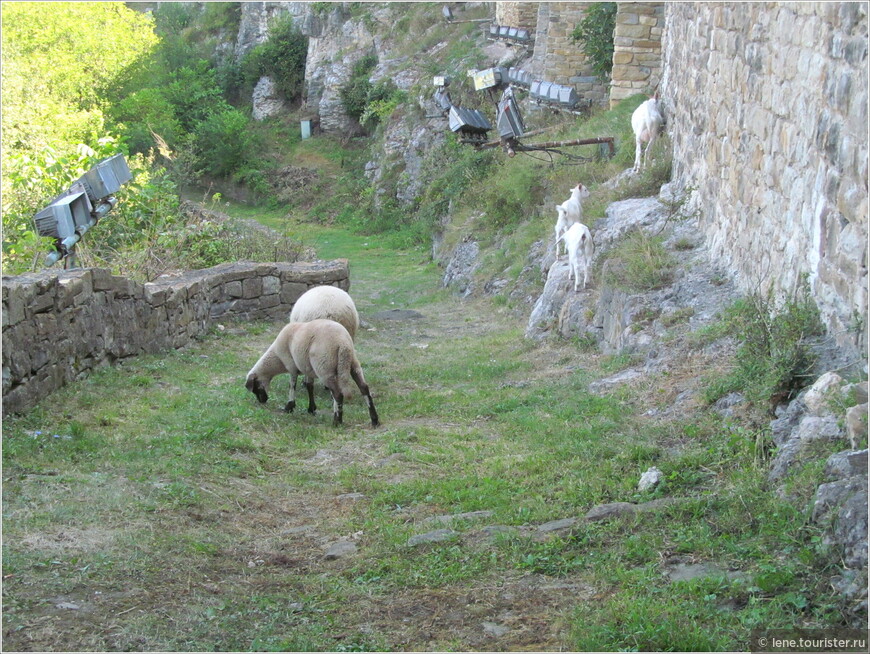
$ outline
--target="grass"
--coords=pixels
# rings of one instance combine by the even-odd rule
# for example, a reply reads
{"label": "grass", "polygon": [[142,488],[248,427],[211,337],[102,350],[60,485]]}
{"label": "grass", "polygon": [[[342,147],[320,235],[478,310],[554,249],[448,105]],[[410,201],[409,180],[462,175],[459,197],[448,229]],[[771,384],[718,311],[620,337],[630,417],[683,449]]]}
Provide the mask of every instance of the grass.
{"label": "grass", "polygon": [[[358,397],[346,407],[344,428],[332,429],[328,415],[283,414],[278,400],[262,408],[243,388],[244,373],[272,339],[276,325],[241,322],[213,332],[187,350],[125,361],[49,396],[29,414],[4,420],[4,644],[44,649],[311,650],[481,649],[494,643],[480,640],[481,623],[503,621],[501,610],[514,611],[532,628],[510,631],[503,646],[543,649],[746,649],[750,628],[839,625],[842,609],[825,585],[828,557],[819,534],[804,523],[804,505],[778,499],[767,491],[754,435],[726,425],[715,414],[661,424],[642,418],[642,400],[627,389],[602,397],[588,392],[588,382],[632,364],[631,357],[594,355],[569,342],[533,343],[522,339],[522,321],[487,300],[460,301],[439,288],[439,271],[420,250],[391,251],[378,240],[257,210],[260,220],[295,232],[324,257],[347,256],[351,262],[352,290],[367,328],[357,348],[384,424],[372,431]],[[579,522],[573,531],[545,541],[533,537],[537,524],[582,515],[597,503],[687,497],[660,513],[600,523]],[[661,573],[673,561],[708,561],[743,574],[741,582],[716,579],[669,583]],[[407,548],[407,538],[434,529],[433,516],[490,510],[488,518],[454,523],[457,536],[443,543]],[[653,463],[663,471],[666,482],[650,494],[637,494],[636,479]],[[807,465],[791,484],[804,502],[823,471]],[[322,559],[326,543],[353,539],[358,554],[333,562]],[[415,307],[425,317],[404,323],[377,319],[378,310]],[[501,524],[506,530],[486,540],[481,527]],[[552,591],[532,590],[530,583],[554,586]],[[77,611],[56,608],[65,602],[85,608]],[[358,500],[339,500],[346,493],[361,493]],[[444,605],[458,607],[450,614],[436,613]]]}

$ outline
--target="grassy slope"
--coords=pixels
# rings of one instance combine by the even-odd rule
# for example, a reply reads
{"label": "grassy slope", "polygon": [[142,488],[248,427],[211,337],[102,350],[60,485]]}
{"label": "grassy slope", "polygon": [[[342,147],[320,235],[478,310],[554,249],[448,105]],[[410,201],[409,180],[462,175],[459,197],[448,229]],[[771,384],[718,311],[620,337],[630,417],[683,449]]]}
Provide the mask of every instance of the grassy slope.
{"label": "grassy slope", "polygon": [[[351,262],[353,293],[368,328],[357,345],[384,424],[372,431],[358,397],[345,409],[346,426],[333,430],[327,411],[315,417],[280,413],[285,382],[276,381],[270,405],[260,407],[243,387],[244,374],[275,335],[275,324],[233,324],[186,351],[128,361],[54,394],[28,415],[4,422],[4,639],[6,648],[211,650],[486,649],[745,649],[750,628],[836,623],[838,607],[823,585],[819,535],[805,525],[800,506],[777,501],[766,492],[753,449],[755,435],[705,416],[661,423],[641,416],[655,399],[655,389],[644,386],[598,397],[586,391],[588,382],[626,364],[626,360],[594,356],[562,342],[529,343],[522,338],[522,324],[487,300],[459,301],[439,288],[437,271],[422,251],[389,251],[371,237],[353,236],[328,226],[292,224],[324,257],[347,256]],[[689,497],[684,503],[644,518],[585,524],[542,543],[521,530],[485,539],[478,528],[486,524],[522,527],[582,514],[600,502]],[[463,536],[442,544],[407,549],[407,538],[439,527],[425,521],[435,515],[490,510],[487,519],[453,525]],[[662,575],[667,562],[709,562],[744,573],[741,579],[713,578],[671,584]],[[653,463],[665,473],[666,483],[652,494],[637,494],[636,478]],[[355,541],[358,553],[336,561],[323,560],[325,546],[342,538]],[[402,322],[377,319],[378,310],[414,307],[424,318]],[[804,501],[820,474],[817,466],[795,480],[793,491]],[[512,627],[495,641],[482,630],[486,621]],[[363,493],[357,500],[339,499],[343,493]]]}
{"label": "grassy slope", "polygon": [[[358,397],[348,404],[343,429],[331,429],[328,411],[315,417],[280,413],[286,381],[276,380],[270,404],[262,408],[243,387],[244,375],[278,331],[272,323],[230,324],[185,351],[127,361],[52,395],[28,415],[4,420],[4,648],[40,650],[315,650],[410,649],[736,650],[747,648],[750,629],[837,624],[840,608],[829,592],[821,540],[802,510],[821,474],[820,464],[809,465],[792,480],[793,503],[778,501],[767,492],[754,432],[703,413],[665,421],[644,417],[647,408],[667,406],[669,379],[658,379],[601,396],[588,393],[588,383],[630,364],[628,357],[602,357],[565,342],[529,343],[522,338],[523,320],[486,298],[462,302],[439,287],[440,272],[425,249],[394,250],[385,236],[359,236],[339,227],[319,197],[305,198],[289,213],[233,206],[232,214],[253,218],[314,246],[322,258],[350,258],[353,295],[367,326],[357,346],[384,425],[372,431]],[[519,274],[532,241],[551,237],[552,213],[545,204],[581,180],[594,190],[585,207],[591,224],[614,197],[600,184],[633,160],[626,119],[640,97],[584,123],[578,119],[533,141],[616,134],[619,147],[615,161],[572,166],[520,157],[502,161],[475,189],[498,184],[535,195],[517,216],[486,207],[502,228],[474,214],[488,198],[471,189],[456,201],[454,222],[444,236],[448,244],[471,230],[489,246],[480,275]],[[323,138],[298,142],[295,120],[264,126],[285,148],[266,153],[280,163],[319,169],[324,192],[352,204],[354,189],[339,185],[360,157]],[[683,503],[644,517],[585,524],[541,542],[525,531],[550,520],[578,516],[602,501],[643,501],[663,497],[689,498]],[[436,6],[413,5],[392,32],[422,34],[431,47],[474,24],[445,26]],[[493,515],[452,525],[461,535],[446,543],[408,549],[408,537],[435,529],[434,515],[489,510]],[[432,73],[460,73],[477,62],[472,38],[451,41],[431,62]],[[743,576],[670,583],[663,575],[672,563],[711,562]],[[635,481],[652,464],[663,470],[667,481],[652,493],[638,494]],[[357,554],[333,561],[322,558],[326,547],[341,538],[357,543]],[[376,313],[391,308],[416,309],[424,318],[402,322],[377,319]],[[486,524],[515,528],[489,539],[479,529]],[[486,635],[489,623],[510,628],[501,636]]]}

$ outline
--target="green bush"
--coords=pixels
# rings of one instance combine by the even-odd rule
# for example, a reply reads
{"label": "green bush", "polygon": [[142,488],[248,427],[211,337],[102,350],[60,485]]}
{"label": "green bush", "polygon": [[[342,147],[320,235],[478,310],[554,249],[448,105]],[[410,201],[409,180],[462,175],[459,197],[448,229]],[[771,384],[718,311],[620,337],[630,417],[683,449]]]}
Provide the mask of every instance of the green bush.
{"label": "green bush", "polygon": [[198,162],[204,172],[217,177],[228,177],[252,160],[259,146],[257,136],[249,127],[249,119],[237,109],[229,109],[210,116],[198,125],[194,133]]}
{"label": "green bush", "polygon": [[610,78],[614,48],[614,40],[615,20],[618,4],[614,2],[590,3],[583,18],[577,25],[570,36],[575,43],[581,43],[583,52],[589,59],[593,68],[593,72],[600,78],[606,81]]}
{"label": "green bush", "polygon": [[176,143],[181,134],[181,127],[175,116],[175,108],[166,98],[161,90],[154,88],[145,88],[131,94],[110,109],[110,116],[116,123],[131,153],[144,153],[157,146],[153,133],[157,133],[170,147]]}
{"label": "green bush", "polygon": [[252,49],[244,59],[241,66],[241,76],[246,87],[251,90],[261,77],[268,76],[272,78],[278,90],[285,98],[292,100],[301,97],[304,81],[304,76],[308,45],[308,39],[295,25],[291,17],[280,19],[270,27],[268,40]]}
{"label": "green bush", "polygon": [[344,109],[349,116],[359,120],[365,110],[369,100],[369,95],[372,90],[373,86],[369,80],[369,75],[377,64],[377,57],[373,55],[366,55],[356,62],[353,66],[350,79],[340,90],[340,95]]}
{"label": "green bush", "polygon": [[201,122],[216,114],[220,114],[230,109],[230,105],[225,100],[218,82],[216,72],[206,60],[200,60],[189,66],[183,66],[171,74],[169,82],[163,90],[163,96],[173,105],[178,122],[185,132],[193,132]]}
{"label": "green bush", "polygon": [[371,86],[367,95],[365,108],[359,117],[359,123],[371,131],[381,122],[391,116],[396,109],[407,100],[407,93],[399,89],[392,80],[382,80]]}

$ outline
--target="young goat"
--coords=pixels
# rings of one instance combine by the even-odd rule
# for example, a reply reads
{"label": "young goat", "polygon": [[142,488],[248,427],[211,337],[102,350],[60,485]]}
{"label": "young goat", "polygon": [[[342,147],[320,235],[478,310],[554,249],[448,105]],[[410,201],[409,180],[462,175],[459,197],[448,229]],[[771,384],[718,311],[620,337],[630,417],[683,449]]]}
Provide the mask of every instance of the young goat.
{"label": "young goat", "polygon": [[574,224],[581,222],[583,218],[581,200],[589,196],[589,190],[580,183],[571,190],[571,197],[560,205],[556,205],[558,216],[555,227],[556,245],[556,257],[558,260],[560,247],[560,239],[565,232]]}
{"label": "young goat", "polygon": [[297,378],[302,373],[309,399],[308,412],[314,414],[316,410],[313,387],[315,378],[319,378],[331,392],[333,399],[333,425],[341,425],[343,418],[343,400],[352,392],[351,379],[357,385],[365,400],[373,428],[378,426],[379,418],[354,349],[353,342],[346,328],[332,320],[318,319],[303,323],[290,323],[283,328],[275,340],[248,373],[245,387],[255,395],[260,403],[267,402],[271,380],[277,375],[288,372],[291,376],[289,399],[283,410],[291,413],[294,409]]}
{"label": "young goat", "polygon": [[636,142],[636,153],[633,171],[639,171],[641,167],[641,151],[643,142],[648,142],[643,154],[643,165],[646,165],[650,149],[662,128],[664,120],[658,105],[658,91],[654,96],[640,105],[632,114],[631,122]]}
{"label": "young goat", "polygon": [[594,250],[594,245],[591,233],[587,226],[581,223],[574,223],[561,237],[565,243],[569,258],[569,265],[574,281],[574,291],[578,291],[579,269],[582,261],[584,275],[583,288],[587,286],[590,267]]}

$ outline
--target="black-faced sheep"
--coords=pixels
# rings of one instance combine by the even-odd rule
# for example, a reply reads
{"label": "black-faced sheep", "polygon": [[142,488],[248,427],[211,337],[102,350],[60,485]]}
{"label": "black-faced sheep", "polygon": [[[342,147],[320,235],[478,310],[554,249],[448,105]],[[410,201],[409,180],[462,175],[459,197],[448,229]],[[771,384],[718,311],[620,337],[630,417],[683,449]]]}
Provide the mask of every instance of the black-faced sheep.
{"label": "black-faced sheep", "polygon": [[342,289],[332,286],[325,285],[311,288],[302,295],[293,306],[289,318],[290,323],[301,323],[319,319],[333,320],[344,326],[354,341],[359,325],[359,317],[354,303],[350,295]]}
{"label": "black-faced sheep", "polygon": [[266,403],[271,380],[277,375],[288,372],[291,376],[289,399],[283,410],[291,412],[295,409],[296,380],[301,373],[309,399],[308,412],[314,414],[316,410],[314,398],[314,381],[317,377],[331,392],[333,400],[333,425],[342,424],[344,398],[352,394],[351,379],[355,382],[366,402],[373,428],[378,426],[379,418],[354,349],[353,342],[346,328],[334,320],[317,319],[309,322],[290,323],[283,328],[275,340],[248,373],[245,387],[255,395],[260,403]]}

